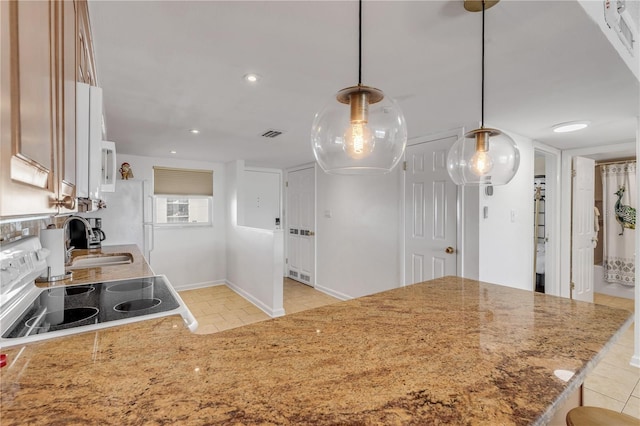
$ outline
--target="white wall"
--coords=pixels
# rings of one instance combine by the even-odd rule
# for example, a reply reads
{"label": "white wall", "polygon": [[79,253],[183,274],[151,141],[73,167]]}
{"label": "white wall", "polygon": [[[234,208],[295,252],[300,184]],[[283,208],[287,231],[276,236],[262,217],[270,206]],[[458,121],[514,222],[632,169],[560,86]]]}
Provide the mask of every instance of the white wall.
{"label": "white wall", "polygon": [[[514,139],[520,151],[520,166],[513,180],[507,185],[494,187],[494,196],[488,196],[480,190],[479,267],[479,280],[529,290],[533,290],[533,211],[534,207],[533,192],[533,170],[534,160],[533,141],[509,132],[510,136]],[[484,206],[488,207],[488,218],[484,219],[482,213]],[[512,211],[514,216],[512,221]]]}
{"label": "white wall", "polygon": [[227,205],[227,285],[259,307],[272,317],[284,315],[283,300],[284,239],[282,230],[270,230],[247,227],[238,225],[238,218],[243,209],[242,203],[237,201],[243,199],[244,183],[244,161],[226,163]]}
{"label": "white wall", "polygon": [[[316,288],[344,299],[375,293],[400,286],[401,251],[400,244],[401,203],[402,199],[401,182],[402,172],[398,166],[392,173],[386,175],[368,176],[329,175],[318,169],[316,176],[316,236],[317,270]],[[329,211],[332,217],[326,217]]]}
{"label": "white wall", "polygon": [[244,193],[243,197],[244,207],[244,222],[240,225],[256,228],[268,229],[271,230],[276,229],[276,218],[281,218],[281,205],[282,171],[274,169],[252,168],[251,169],[245,168],[244,175]]}
{"label": "white wall", "polygon": [[479,250],[480,228],[480,188],[476,186],[467,186],[465,187],[460,187],[458,194],[461,199],[459,202],[460,210],[458,216],[461,223],[460,225],[458,239],[459,254],[458,265],[458,275],[466,278],[478,280],[480,275],[480,255]]}
{"label": "white wall", "polygon": [[178,290],[223,283],[227,276],[226,265],[226,212],[224,207],[225,197],[225,165],[221,163],[181,160],[177,159],[146,157],[123,154],[117,154],[118,165],[126,161],[131,165],[135,179],[153,180],[153,166],[201,169],[214,170],[213,227],[204,227],[156,228],[154,232],[154,246],[150,256],[151,266],[156,274],[165,274]]}

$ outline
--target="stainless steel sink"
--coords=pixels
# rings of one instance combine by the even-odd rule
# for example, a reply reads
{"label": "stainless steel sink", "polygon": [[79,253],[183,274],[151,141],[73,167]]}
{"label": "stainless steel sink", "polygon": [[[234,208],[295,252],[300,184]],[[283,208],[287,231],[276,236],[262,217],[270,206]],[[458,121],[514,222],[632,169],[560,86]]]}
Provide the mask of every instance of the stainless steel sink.
{"label": "stainless steel sink", "polygon": [[82,269],[96,267],[102,267],[116,265],[129,264],[133,263],[133,257],[131,253],[104,253],[106,254],[85,255],[79,256],[74,258],[69,266],[66,268],[70,270],[77,269]]}

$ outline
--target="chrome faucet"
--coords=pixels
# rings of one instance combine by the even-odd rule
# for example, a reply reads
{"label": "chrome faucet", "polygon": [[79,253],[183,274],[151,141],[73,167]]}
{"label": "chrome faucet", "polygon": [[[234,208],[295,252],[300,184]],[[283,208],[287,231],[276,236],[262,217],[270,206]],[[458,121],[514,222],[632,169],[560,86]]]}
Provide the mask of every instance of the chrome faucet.
{"label": "chrome faucet", "polygon": [[65,241],[65,264],[69,264],[72,251],[75,247],[71,246],[71,238],[69,228],[69,223],[74,220],[79,220],[84,224],[85,228],[85,235],[88,242],[94,237],[91,225],[87,220],[82,217],[72,215],[67,218],[63,224],[63,230]]}

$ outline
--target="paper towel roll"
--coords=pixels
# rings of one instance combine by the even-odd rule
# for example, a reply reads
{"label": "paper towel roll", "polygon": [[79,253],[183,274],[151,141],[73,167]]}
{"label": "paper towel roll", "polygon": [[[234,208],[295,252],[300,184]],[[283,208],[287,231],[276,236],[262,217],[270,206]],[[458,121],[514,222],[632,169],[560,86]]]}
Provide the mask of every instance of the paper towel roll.
{"label": "paper towel roll", "polygon": [[[47,260],[47,265],[51,271],[51,277],[56,277],[65,274],[65,257],[64,234],[64,230],[59,228],[49,228],[40,230],[40,239],[42,247],[48,249],[50,253],[46,260]],[[44,275],[46,276],[46,271]]]}

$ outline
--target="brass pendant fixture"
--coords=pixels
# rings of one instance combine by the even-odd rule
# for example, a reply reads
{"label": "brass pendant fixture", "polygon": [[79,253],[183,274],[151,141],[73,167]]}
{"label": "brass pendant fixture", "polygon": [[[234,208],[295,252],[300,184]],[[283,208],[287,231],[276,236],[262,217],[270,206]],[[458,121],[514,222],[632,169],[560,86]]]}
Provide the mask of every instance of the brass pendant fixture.
{"label": "brass pendant fixture", "polygon": [[464,0],[464,7],[467,11],[474,12],[481,12],[483,9],[484,4],[484,11],[490,8],[499,2],[499,0]]}
{"label": "brass pendant fixture", "polygon": [[311,135],[312,148],[316,159],[321,168],[328,173],[343,174],[380,174],[390,172],[398,163],[403,155],[407,139],[407,131],[403,114],[396,102],[378,89],[362,85],[362,0],[359,0],[359,59],[358,84],[339,91],[314,118]]}
{"label": "brass pendant fixture", "polygon": [[456,185],[505,185],[514,177],[519,165],[519,151],[513,139],[499,130],[484,127],[484,99],[485,77],[485,10],[496,4],[498,0],[489,1],[481,0],[465,0],[464,5],[465,9],[473,12],[482,11],[482,67],[481,124],[480,128],[468,132],[453,145],[447,156],[447,169],[450,176]]}

